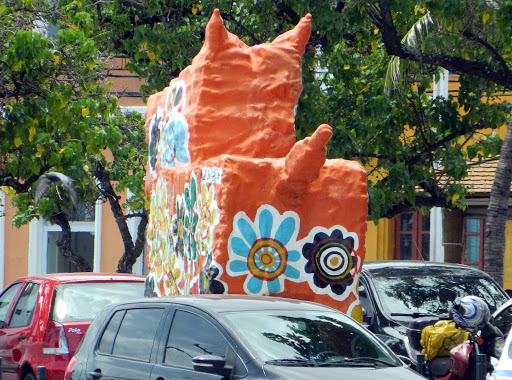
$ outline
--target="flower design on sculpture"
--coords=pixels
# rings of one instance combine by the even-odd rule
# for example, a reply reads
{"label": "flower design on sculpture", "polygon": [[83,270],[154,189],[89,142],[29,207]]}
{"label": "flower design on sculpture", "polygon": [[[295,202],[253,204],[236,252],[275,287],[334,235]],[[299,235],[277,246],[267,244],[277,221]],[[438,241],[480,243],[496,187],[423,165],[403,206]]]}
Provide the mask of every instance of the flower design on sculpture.
{"label": "flower design on sculpture", "polygon": [[160,142],[161,133],[160,129],[161,125],[161,121],[164,116],[163,110],[159,106],[156,113],[151,120],[149,130],[149,145],[148,164],[150,171],[153,176],[156,176],[155,165],[156,167],[157,158]]}
{"label": "flower design on sculpture", "polygon": [[196,239],[197,245],[200,255],[206,256],[211,252],[213,241],[213,236],[214,226],[219,223],[219,212],[216,200],[215,199],[215,190],[213,185],[208,186],[204,183],[201,183],[201,192],[197,200],[198,218],[196,233]]}
{"label": "flower design on sculpture", "polygon": [[187,256],[190,267],[192,261],[197,259],[197,246],[195,237],[195,233],[199,217],[198,215],[196,202],[197,198],[197,177],[193,171],[191,175],[190,183],[185,184],[184,195],[185,211],[184,222],[185,232],[184,236],[185,248],[185,252]]}
{"label": "flower design on sculpture", "polygon": [[185,226],[185,202],[182,196],[178,195],[176,198],[175,206],[176,212],[172,217],[172,234],[174,241],[174,245],[175,251],[178,257],[183,257],[184,253]]}
{"label": "flower design on sculpture", "polygon": [[337,295],[341,295],[348,286],[352,285],[357,265],[357,259],[355,252],[358,247],[357,234],[350,234],[342,227],[337,226],[328,231],[319,227],[310,232],[308,239],[310,242],[303,244],[302,253],[307,262],[304,268],[306,273],[312,274],[313,284],[310,282],[311,288],[318,293],[325,293],[317,290],[329,287],[332,292]]}
{"label": "flower design on sculpture", "polygon": [[185,105],[186,95],[186,86],[184,81],[175,79],[175,80],[171,81],[169,90],[167,95],[166,102],[166,112],[171,113],[181,113]]}
{"label": "flower design on sculpture", "polygon": [[296,247],[296,241],[299,225],[299,219],[297,214],[289,211],[281,215],[276,209],[269,205],[262,205],[258,210],[253,223],[244,212],[237,213],[233,221],[233,231],[229,237],[228,246],[229,260],[227,266],[227,273],[231,276],[247,275],[244,285],[245,292],[249,294],[263,294],[278,293],[284,291],[284,279],[299,282],[300,272],[294,265],[300,265],[301,256]]}
{"label": "flower design on sculpture", "polygon": [[162,157],[161,155],[162,168],[170,166],[172,167],[188,165],[190,162],[188,147],[189,135],[188,128],[188,124],[183,114],[177,114],[171,114],[166,116],[166,118],[163,129],[162,146]]}
{"label": "flower design on sculpture", "polygon": [[149,271],[152,275],[153,283],[155,287],[154,291],[157,293],[163,289],[163,278],[165,271],[164,264],[168,260],[169,250],[169,246],[172,245],[172,239],[169,235],[168,211],[167,206],[168,197],[166,184],[163,178],[159,178],[157,182],[155,190],[151,193],[151,199],[149,215],[149,220],[147,229],[148,245],[147,264]]}

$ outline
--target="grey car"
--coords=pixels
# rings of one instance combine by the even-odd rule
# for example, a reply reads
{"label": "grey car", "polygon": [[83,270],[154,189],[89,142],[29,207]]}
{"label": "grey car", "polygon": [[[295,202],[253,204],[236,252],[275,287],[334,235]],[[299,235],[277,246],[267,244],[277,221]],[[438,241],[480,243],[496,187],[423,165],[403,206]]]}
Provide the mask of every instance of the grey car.
{"label": "grey car", "polygon": [[357,322],[339,311],[315,303],[274,297],[205,295],[152,298],[113,304],[104,308],[92,323],[66,372],[65,380],[106,379],[145,379],[152,380],[175,379],[323,379],[380,379],[411,380],[423,378],[404,364],[389,348]]}

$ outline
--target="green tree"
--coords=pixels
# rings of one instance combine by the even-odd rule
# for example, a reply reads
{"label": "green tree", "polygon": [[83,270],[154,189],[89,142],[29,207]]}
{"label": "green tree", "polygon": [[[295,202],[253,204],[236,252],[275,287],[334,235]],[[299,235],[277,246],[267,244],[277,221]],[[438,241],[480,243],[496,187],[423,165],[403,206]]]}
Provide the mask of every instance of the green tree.
{"label": "green tree", "polygon": [[[499,100],[500,96],[512,90],[512,76],[511,65],[512,41],[510,40],[512,8],[512,1],[486,1],[470,0],[462,3],[457,1],[404,1],[399,4],[385,0],[366,2],[361,3],[379,31],[388,54],[426,66],[439,67],[461,75],[461,84],[469,89],[459,93],[457,101],[462,105],[466,97],[475,97],[475,101],[482,99]],[[510,123],[500,153],[500,157],[490,197],[485,235],[485,270],[501,284],[503,283],[503,259],[505,248],[505,231],[512,174],[512,132]],[[405,28],[414,24],[422,14],[429,14],[432,21],[430,28],[423,28],[420,44],[405,43],[402,38]],[[480,157],[484,156],[472,145],[468,150],[468,158]],[[509,105],[503,103],[506,117],[510,111]],[[487,119],[482,119],[480,123],[487,128]]]}
{"label": "green tree", "polygon": [[[35,206],[33,200],[33,188],[40,176],[49,171],[60,171],[72,178],[80,200],[94,204],[99,199],[109,201],[123,238],[125,251],[119,263],[118,271],[129,272],[133,263],[142,250],[147,219],[143,198],[143,186],[145,157],[143,124],[141,116],[121,114],[116,99],[110,96],[105,78],[105,68],[97,43],[90,34],[92,22],[89,14],[81,12],[66,13],[65,9],[45,0],[0,1],[0,100],[0,185],[12,198],[12,203],[17,209],[13,224],[19,227],[35,218],[42,217],[62,227],[63,237],[58,244],[61,253],[83,271],[92,269],[88,263],[71,249],[71,232],[69,220],[70,201],[63,192],[57,192],[55,188]],[[142,218],[135,244],[127,230],[126,219],[135,215]],[[133,195],[126,204],[122,204],[120,194],[128,188]]]}
{"label": "green tree", "polygon": [[[112,52],[129,56],[129,68],[147,81],[142,94],[159,91],[189,63],[202,44],[205,25],[215,7],[219,8],[228,30],[238,35],[249,45],[267,42],[295,25],[301,16],[309,12],[313,15],[313,31],[304,57],[303,76],[304,89],[299,104],[296,123],[298,139],[308,136],[320,123],[327,122],[335,129],[329,148],[329,158],[340,157],[360,160],[369,170],[370,217],[375,221],[410,210],[426,211],[435,206],[447,208],[465,208],[466,189],[458,182],[467,175],[467,161],[474,159],[483,159],[499,155],[503,142],[495,130],[508,122],[510,105],[499,98],[508,84],[508,74],[510,1],[465,1],[464,6],[454,1],[316,1],[302,0],[252,1],[171,1],[167,0],[131,1],[114,0],[108,3],[88,8],[98,22],[98,35],[103,32],[104,43]],[[446,98],[432,98],[430,90],[441,66],[461,75],[459,92]],[[391,55],[422,63],[408,66],[404,73],[402,91],[385,92],[385,81]],[[440,20],[417,44],[401,39],[428,12],[432,12],[432,20]],[[494,261],[496,268],[488,266],[495,256],[488,248],[486,270],[499,280],[500,261]],[[500,228],[495,228],[490,214],[487,235],[494,231],[503,236]],[[495,182],[508,186],[508,181],[499,179]],[[497,214],[505,215],[501,206]]]}
{"label": "green tree", "polygon": [[[313,30],[303,61],[303,91],[299,104],[296,121],[297,139],[305,138],[321,123],[329,123],[335,131],[327,151],[330,158],[340,157],[359,160],[369,169],[369,216],[375,221],[383,217],[392,217],[406,210],[427,210],[434,206],[464,209],[466,190],[458,181],[466,176],[468,159],[482,159],[499,154],[503,143],[496,130],[509,121],[510,104],[502,101],[494,102],[488,99],[498,99],[505,85],[492,79],[498,77],[493,67],[505,75],[507,51],[510,40],[507,33],[510,1],[468,1],[464,7],[453,1],[406,1],[400,2],[374,1],[251,0],[237,1],[146,0],[97,2],[61,0],[57,3],[71,23],[105,53],[128,56],[128,68],[146,82],[141,91],[144,96],[163,89],[195,56],[204,41],[204,30],[214,8],[219,8],[227,29],[249,45],[267,42],[291,28],[308,12],[313,15]],[[432,97],[429,90],[440,66],[461,74],[458,93],[445,99]],[[408,65],[402,91],[385,92],[386,74],[392,54],[422,64]],[[428,11],[432,12],[432,20],[440,20],[435,33],[426,33],[418,47],[407,47],[401,39]],[[458,70],[440,59],[442,51],[450,51],[454,62],[469,62],[470,71]],[[493,74],[491,78],[483,76],[481,72]]]}

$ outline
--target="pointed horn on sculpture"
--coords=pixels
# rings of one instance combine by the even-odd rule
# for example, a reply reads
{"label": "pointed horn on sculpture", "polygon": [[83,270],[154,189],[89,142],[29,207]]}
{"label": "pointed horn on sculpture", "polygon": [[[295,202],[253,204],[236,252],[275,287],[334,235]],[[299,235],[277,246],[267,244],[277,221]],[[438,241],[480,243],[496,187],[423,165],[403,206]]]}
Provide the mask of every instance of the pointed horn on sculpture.
{"label": "pointed horn on sculpture", "polygon": [[273,44],[278,44],[287,43],[293,45],[300,55],[304,53],[306,45],[309,39],[311,32],[311,20],[312,16],[309,13],[300,19],[299,23],[295,27],[295,28],[279,36],[272,41]]}
{"label": "pointed horn on sculpture", "polygon": [[277,189],[278,193],[282,194],[286,203],[291,202],[298,202],[309,186],[319,175],[321,169],[325,163],[326,159],[326,146],[332,135],[332,128],[326,124],[322,124],[317,129],[312,136],[298,142],[294,146],[285,158],[285,169],[281,178]]}
{"label": "pointed horn on sculpture", "polygon": [[215,9],[207,25],[205,33],[205,45],[209,45],[208,46],[210,50],[218,50],[228,38],[228,31],[226,30],[221,17],[219,9]]}

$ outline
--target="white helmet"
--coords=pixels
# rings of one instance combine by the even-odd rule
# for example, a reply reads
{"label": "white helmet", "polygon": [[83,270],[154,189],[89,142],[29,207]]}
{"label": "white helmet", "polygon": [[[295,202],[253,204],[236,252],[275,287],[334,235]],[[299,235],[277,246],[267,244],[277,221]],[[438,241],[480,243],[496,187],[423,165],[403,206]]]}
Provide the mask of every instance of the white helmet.
{"label": "white helmet", "polygon": [[452,307],[450,311],[451,319],[459,326],[467,330],[474,330],[482,328],[490,319],[490,312],[488,306],[484,300],[476,296],[466,296],[461,299],[459,304]]}

